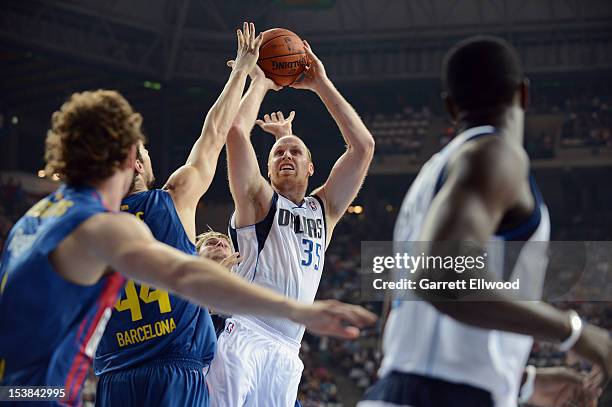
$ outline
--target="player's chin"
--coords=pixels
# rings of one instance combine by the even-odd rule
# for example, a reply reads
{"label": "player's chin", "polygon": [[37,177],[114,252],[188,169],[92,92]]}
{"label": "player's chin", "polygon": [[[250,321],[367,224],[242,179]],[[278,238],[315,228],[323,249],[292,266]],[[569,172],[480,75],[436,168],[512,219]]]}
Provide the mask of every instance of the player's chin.
{"label": "player's chin", "polygon": [[297,175],[296,171],[294,170],[279,170],[277,173],[277,177],[282,178],[287,178],[296,177]]}

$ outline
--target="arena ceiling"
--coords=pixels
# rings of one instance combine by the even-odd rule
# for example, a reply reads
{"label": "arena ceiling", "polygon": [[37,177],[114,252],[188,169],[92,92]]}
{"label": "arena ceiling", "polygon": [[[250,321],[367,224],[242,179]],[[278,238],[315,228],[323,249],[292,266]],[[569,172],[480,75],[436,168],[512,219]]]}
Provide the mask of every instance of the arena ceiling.
{"label": "arena ceiling", "polygon": [[372,81],[437,78],[443,53],[458,39],[477,33],[497,34],[510,39],[518,48],[529,72],[612,71],[612,2],[605,0],[256,0],[249,1],[231,0],[83,0],[41,1],[3,1],[0,5],[0,61],[2,69],[0,110],[25,111],[48,110],[73,89],[97,88],[111,82],[135,100],[145,105],[153,99],[143,83],[155,86],[178,83],[220,85],[228,75],[225,61],[235,53],[235,29],[245,20],[253,20],[259,30],[280,26],[289,28],[308,39],[329,68],[337,82],[360,83]]}

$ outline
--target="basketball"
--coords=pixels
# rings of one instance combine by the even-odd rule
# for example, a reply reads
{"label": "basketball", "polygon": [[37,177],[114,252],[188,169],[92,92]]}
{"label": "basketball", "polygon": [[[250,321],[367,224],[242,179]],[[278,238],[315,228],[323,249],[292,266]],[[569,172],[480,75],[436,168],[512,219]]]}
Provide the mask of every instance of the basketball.
{"label": "basketball", "polygon": [[300,75],[304,71],[304,67],[307,63],[304,47],[301,38],[294,33],[286,29],[277,28],[264,31],[262,43],[260,49],[258,64],[268,78],[272,79],[277,85],[286,86],[294,82]]}

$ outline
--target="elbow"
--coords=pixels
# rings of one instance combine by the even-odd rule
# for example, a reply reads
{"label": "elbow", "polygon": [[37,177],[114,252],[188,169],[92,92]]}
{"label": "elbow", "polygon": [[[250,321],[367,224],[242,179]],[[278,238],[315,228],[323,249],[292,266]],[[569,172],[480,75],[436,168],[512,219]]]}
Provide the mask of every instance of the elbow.
{"label": "elbow", "polygon": [[245,135],[244,128],[239,123],[235,123],[230,126],[228,133],[228,137],[244,137]]}
{"label": "elbow", "polygon": [[375,149],[375,142],[373,137],[370,135],[366,139],[357,143],[351,147],[361,154],[370,158],[370,159],[373,157]]}
{"label": "elbow", "polygon": [[369,156],[371,157],[374,155],[375,147],[375,141],[371,134],[366,143],[366,151],[367,151]]}

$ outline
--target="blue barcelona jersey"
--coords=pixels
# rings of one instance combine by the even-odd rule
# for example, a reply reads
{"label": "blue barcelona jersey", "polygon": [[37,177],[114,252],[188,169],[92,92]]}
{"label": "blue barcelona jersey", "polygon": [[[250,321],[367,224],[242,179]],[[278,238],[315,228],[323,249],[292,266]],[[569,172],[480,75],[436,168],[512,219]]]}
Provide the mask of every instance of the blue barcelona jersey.
{"label": "blue barcelona jersey", "polygon": [[49,254],[82,223],[94,215],[107,211],[94,188],[61,186],[58,190],[36,204],[14,225],[6,242],[0,267],[0,386],[44,385],[65,387],[69,404],[80,402],[81,387],[91,363],[97,343],[125,281],[123,277],[116,273],[107,274],[92,286],[77,285],[66,280],[56,273],[49,260]]}
{"label": "blue barcelona jersey", "polygon": [[[114,306],[113,312],[97,351],[94,366],[97,375],[128,368],[153,360],[168,359],[192,359],[207,364],[212,360],[216,349],[216,336],[208,310],[156,288],[145,285],[140,285],[131,280],[126,283],[124,292]],[[168,192],[163,190],[151,190],[127,196],[122,203],[122,210],[130,212],[146,223],[156,239],[189,254],[195,255],[197,250],[186,234],[176,211],[173,200]]]}

